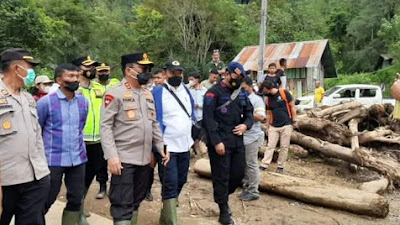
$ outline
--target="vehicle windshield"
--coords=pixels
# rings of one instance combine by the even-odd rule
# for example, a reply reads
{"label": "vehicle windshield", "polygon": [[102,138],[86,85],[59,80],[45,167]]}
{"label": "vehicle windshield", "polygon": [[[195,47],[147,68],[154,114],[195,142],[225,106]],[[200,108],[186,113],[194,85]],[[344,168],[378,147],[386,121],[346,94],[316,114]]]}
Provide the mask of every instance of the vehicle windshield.
{"label": "vehicle windshield", "polygon": [[342,87],[335,86],[331,88],[325,92],[325,96],[329,97],[327,96],[329,96],[341,88]]}

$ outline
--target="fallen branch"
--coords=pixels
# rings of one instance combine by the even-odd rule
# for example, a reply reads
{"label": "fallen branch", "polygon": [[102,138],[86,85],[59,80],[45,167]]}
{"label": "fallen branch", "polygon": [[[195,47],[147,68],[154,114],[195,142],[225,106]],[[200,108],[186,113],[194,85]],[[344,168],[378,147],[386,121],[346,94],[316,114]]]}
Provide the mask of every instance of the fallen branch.
{"label": "fallen branch", "polygon": [[327,142],[302,134],[298,132],[294,131],[291,137],[291,141],[313,151],[328,157],[337,158],[360,166],[365,167],[382,174],[386,176],[389,180],[395,182],[396,184],[400,184],[400,164],[396,161],[388,157],[369,151],[362,147],[357,149],[353,152],[351,149]]}
{"label": "fallen branch", "polygon": [[339,119],[338,119],[337,123],[342,124],[343,124],[351,120],[351,119],[358,118],[363,118],[367,116],[368,116],[367,110],[364,108],[359,108],[351,111],[346,114]]}
{"label": "fallen branch", "polygon": [[330,107],[319,111],[315,111],[311,110],[311,113],[316,117],[321,118],[325,116],[330,115],[336,112],[345,110],[350,109],[352,109],[363,106],[362,105],[362,104],[358,102],[347,102],[349,103],[345,103]]}
{"label": "fallen branch", "polygon": [[383,128],[379,128],[373,131],[363,133],[358,136],[359,138],[360,144],[364,144],[372,142],[379,142],[393,144],[400,144],[400,136],[396,134],[391,130]]}
{"label": "fallen branch", "polygon": [[[324,184],[311,180],[273,173],[263,172],[260,176],[260,190],[277,194],[309,203],[322,206],[348,211],[355,213],[360,214],[378,217],[386,217],[389,211],[389,205],[386,199],[377,194],[366,192],[356,189],[346,188],[342,186],[337,186],[329,184]],[[195,173],[208,178],[211,176],[211,170],[209,160],[201,159],[195,163],[194,168]]]}
{"label": "fallen branch", "polygon": [[354,136],[351,137],[351,150],[354,151],[356,149],[360,148],[359,141],[359,139],[357,135],[356,135],[358,132],[358,125],[360,121],[359,117],[358,119],[351,119],[349,123],[349,128],[352,133]]}

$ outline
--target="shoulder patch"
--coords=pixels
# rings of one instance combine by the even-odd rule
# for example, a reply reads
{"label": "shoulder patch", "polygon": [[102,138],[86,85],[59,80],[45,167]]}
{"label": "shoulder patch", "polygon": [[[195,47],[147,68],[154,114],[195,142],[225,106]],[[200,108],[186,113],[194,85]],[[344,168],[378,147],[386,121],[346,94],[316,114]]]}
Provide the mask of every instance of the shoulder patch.
{"label": "shoulder patch", "polygon": [[106,109],[112,102],[114,100],[114,96],[110,94],[106,94],[104,97],[104,105]]}
{"label": "shoulder patch", "polygon": [[207,93],[206,93],[205,97],[210,98],[215,98],[215,93],[209,92]]}
{"label": "shoulder patch", "polygon": [[209,92],[205,94],[205,101],[206,105],[210,105],[213,100],[215,99],[216,95],[216,94],[212,92]]}

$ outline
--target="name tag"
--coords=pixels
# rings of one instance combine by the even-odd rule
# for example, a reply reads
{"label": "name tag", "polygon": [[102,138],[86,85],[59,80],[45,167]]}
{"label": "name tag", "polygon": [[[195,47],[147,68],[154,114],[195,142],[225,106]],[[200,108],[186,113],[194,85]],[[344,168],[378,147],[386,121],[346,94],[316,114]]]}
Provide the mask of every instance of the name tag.
{"label": "name tag", "polygon": [[0,109],[10,109],[14,107],[11,105],[0,105]]}

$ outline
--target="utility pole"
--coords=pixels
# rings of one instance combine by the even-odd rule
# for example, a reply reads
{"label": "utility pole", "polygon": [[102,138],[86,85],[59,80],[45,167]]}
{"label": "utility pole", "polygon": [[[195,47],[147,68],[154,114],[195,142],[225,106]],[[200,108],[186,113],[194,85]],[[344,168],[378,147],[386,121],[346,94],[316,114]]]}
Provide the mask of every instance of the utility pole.
{"label": "utility pole", "polygon": [[259,51],[259,62],[258,73],[257,77],[259,77],[263,75],[264,57],[265,42],[267,35],[267,26],[266,28],[267,22],[267,16],[268,0],[262,0],[261,18],[260,31]]}

